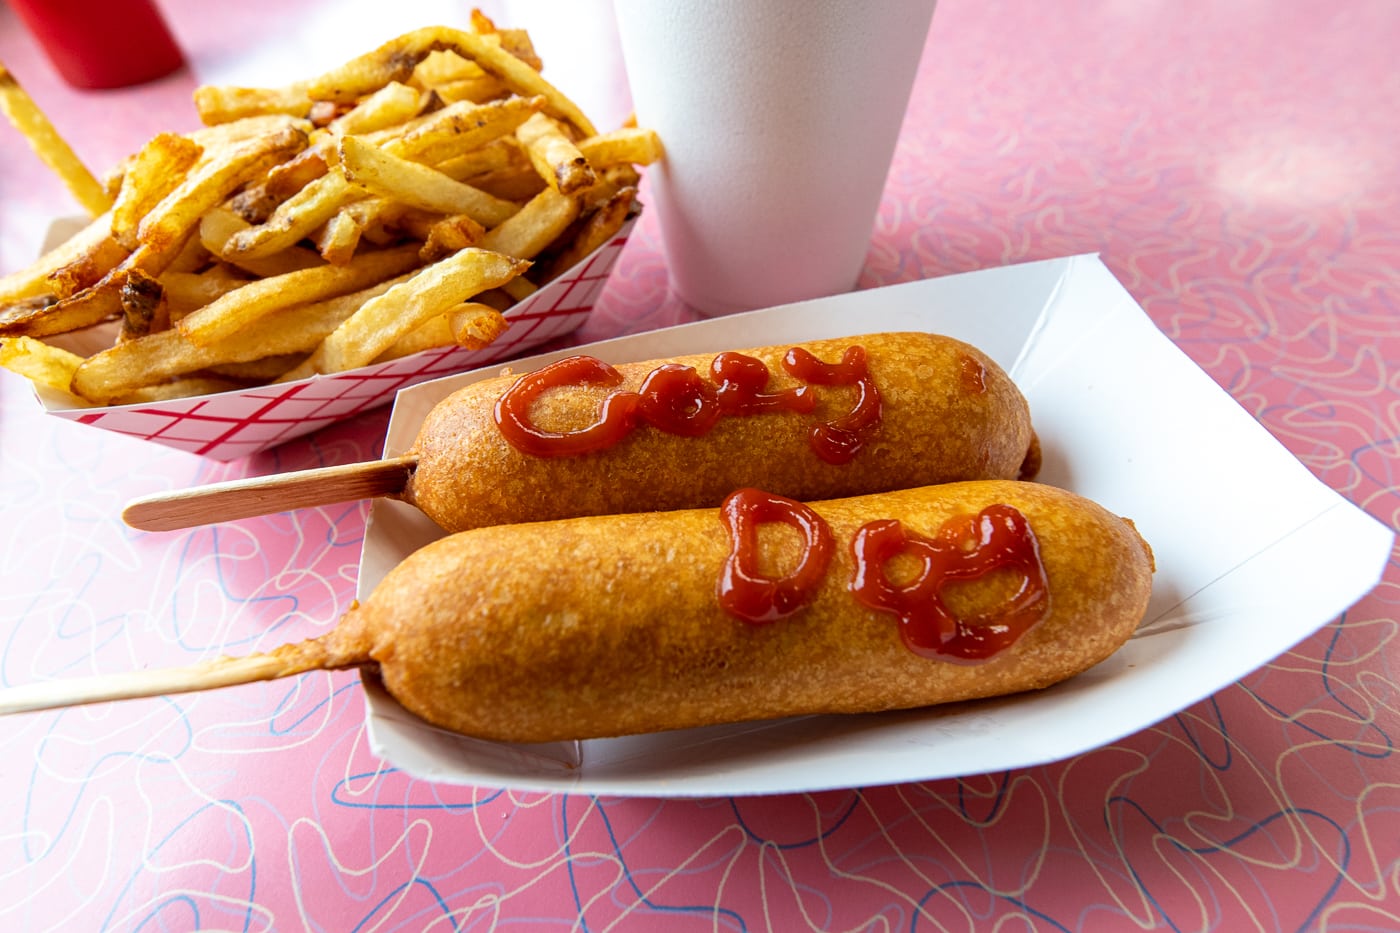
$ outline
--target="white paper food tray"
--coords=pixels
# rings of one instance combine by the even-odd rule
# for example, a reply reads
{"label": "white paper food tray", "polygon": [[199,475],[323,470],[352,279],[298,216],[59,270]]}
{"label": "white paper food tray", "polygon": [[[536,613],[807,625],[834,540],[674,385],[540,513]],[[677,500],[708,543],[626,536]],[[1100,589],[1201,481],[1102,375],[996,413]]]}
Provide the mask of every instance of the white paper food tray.
{"label": "white paper food tray", "polygon": [[[649,796],[741,795],[877,785],[990,772],[1047,763],[1100,746],[1158,722],[1263,665],[1329,621],[1378,583],[1394,534],[1323,484],[1160,332],[1096,256],[1078,256],[911,283],[779,307],[591,345],[585,351],[614,362],[883,331],[922,329],[958,337],[985,350],[1013,375],[1027,397],[1045,453],[1041,480],[1077,491],[1132,519],[1154,549],[1157,568],[1149,610],[1137,634],[1112,658],[1077,678],[1037,694],[888,714],[809,717],[586,742],[515,746],[463,738],[428,726],[400,707],[368,677],[371,746],[377,754],[413,775],[436,781],[586,793]],[[383,499],[372,506],[357,592],[362,601],[390,568],[441,531],[413,507]],[[399,394],[389,426],[386,456],[409,448],[427,409],[458,386],[495,373],[494,369],[423,384]],[[517,372],[580,351],[574,349],[511,364]]]}
{"label": "white paper food tray", "polygon": [[[476,352],[450,346],[340,373],[186,399],[103,407],[75,407],[58,393],[36,388],[36,396],[49,414],[223,461],[244,457],[388,403],[399,389],[514,356],[576,330],[588,317],[634,225],[634,215],[613,238],[581,262],[504,313],[511,327],[490,346]],[[86,356],[111,344],[115,326],[48,339]]]}

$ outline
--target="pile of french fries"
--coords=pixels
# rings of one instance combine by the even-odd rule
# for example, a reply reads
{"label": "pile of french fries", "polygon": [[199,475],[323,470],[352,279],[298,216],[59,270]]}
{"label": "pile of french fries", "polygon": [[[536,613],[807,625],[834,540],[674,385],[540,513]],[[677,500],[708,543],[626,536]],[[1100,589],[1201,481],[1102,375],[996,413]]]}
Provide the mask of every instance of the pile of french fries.
{"label": "pile of french fries", "polygon": [[[501,313],[608,241],[635,209],[638,168],[662,157],[656,134],[630,125],[602,134],[570,99],[546,81],[526,31],[499,28],[475,10],[468,30],[434,26],[405,34],[312,80],[280,88],[200,87],[194,95],[202,129],[156,135],[100,182],[89,174],[1,66],[0,105],[95,218],[85,228],[29,266],[0,279],[0,364],[86,405],[110,405],[199,395],[353,369],[441,346],[485,347],[509,326]],[[44,339],[92,328],[113,332],[105,347],[85,357]]]}

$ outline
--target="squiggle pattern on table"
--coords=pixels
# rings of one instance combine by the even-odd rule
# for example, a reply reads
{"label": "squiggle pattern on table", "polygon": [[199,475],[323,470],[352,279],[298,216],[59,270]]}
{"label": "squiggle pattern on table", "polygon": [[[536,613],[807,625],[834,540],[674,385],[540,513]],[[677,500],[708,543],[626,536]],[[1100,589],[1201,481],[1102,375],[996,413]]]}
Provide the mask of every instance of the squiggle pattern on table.
{"label": "squiggle pattern on table", "polygon": [[[1400,928],[1400,637],[1400,561],[1393,559],[1383,584],[1334,623],[1236,685],[1153,727],[1065,763],[966,779],[753,799],[641,800],[545,795],[427,784],[385,766],[367,751],[357,676],[324,673],[226,691],[0,720],[6,805],[0,817],[0,927],[17,930],[238,930],[919,931],[1356,931]],[[863,287],[1096,250],[1156,323],[1322,479],[1387,523],[1400,524],[1400,236],[1400,161],[1393,107],[1400,85],[1387,41],[1400,27],[1393,4],[1039,4],[942,0],[861,282]],[[165,536],[133,534],[115,519],[126,497],[163,488],[376,457],[387,416],[383,411],[235,464],[217,464],[42,417],[20,381],[0,374],[0,470],[8,492],[0,548],[0,684],[183,663],[321,634],[350,604],[365,506],[336,506]],[[694,319],[670,294],[654,216],[645,213],[581,340]],[[100,126],[145,128],[153,117],[79,98],[70,112]],[[17,149],[7,148],[0,196],[43,182]],[[277,18],[272,0],[240,3],[238,23]],[[233,27],[228,15],[203,9],[185,30]],[[0,51],[12,66],[36,60],[0,29]]]}

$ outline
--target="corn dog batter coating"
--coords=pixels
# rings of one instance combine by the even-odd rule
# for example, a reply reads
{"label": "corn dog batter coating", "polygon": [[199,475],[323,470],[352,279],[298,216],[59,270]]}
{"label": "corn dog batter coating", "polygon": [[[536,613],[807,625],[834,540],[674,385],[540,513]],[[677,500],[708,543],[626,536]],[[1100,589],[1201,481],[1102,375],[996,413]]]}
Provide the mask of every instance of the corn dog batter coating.
{"label": "corn dog batter coating", "polygon": [[[517,376],[491,379],[463,388],[433,408],[413,445],[419,463],[403,496],[447,530],[607,513],[680,509],[716,505],[735,488],[748,485],[807,501],[969,479],[1017,478],[1032,455],[1033,435],[1027,403],[1006,374],[984,353],[958,340],[922,332],[868,335],[800,344],[822,362],[837,363],[852,346],[864,348],[869,375],[879,395],[879,419],[861,432],[862,446],[846,463],[830,463],[815,452],[809,434],[814,424],[840,419],[856,406],[861,390],[851,385],[811,385],[816,407],[809,414],[783,410],[722,417],[702,436],[681,436],[643,423],[609,448],[577,456],[541,457],[513,447],[495,421],[493,409]],[[624,380],[617,387],[567,386],[542,393],[529,408],[530,419],[545,431],[568,432],[596,422],[603,397],[620,392],[636,392],[662,361],[616,365]],[[790,345],[739,351],[767,365],[770,393],[805,385],[783,367]],[[669,360],[708,375],[715,353]]]}
{"label": "corn dog batter coating", "polygon": [[[408,710],[445,729],[485,738],[526,742],[608,736],[802,714],[860,712],[915,707],[1042,688],[1085,670],[1118,649],[1142,619],[1151,590],[1152,552],[1130,523],[1087,500],[1051,486],[1010,481],[981,481],[929,487],[810,504],[830,528],[836,547],[809,603],[784,618],[756,626],[721,609],[716,585],[732,544],[717,509],[605,516],[472,530],[441,539],[410,556],[324,640],[332,658],[374,659],[389,690]],[[1037,542],[1049,602],[1044,617],[1006,648],[983,662],[965,663],[922,656],[906,647],[893,616],[860,604],[849,590],[855,561],[850,544],[862,525],[894,517],[912,532],[931,536],[949,520],[976,514],[990,506],[1009,506],[1023,515]],[[948,587],[947,603],[966,619],[1005,604],[1008,582],[994,574]],[[800,558],[800,536],[779,522],[760,527],[761,571],[780,576]],[[913,573],[895,557],[885,569],[896,583]]]}

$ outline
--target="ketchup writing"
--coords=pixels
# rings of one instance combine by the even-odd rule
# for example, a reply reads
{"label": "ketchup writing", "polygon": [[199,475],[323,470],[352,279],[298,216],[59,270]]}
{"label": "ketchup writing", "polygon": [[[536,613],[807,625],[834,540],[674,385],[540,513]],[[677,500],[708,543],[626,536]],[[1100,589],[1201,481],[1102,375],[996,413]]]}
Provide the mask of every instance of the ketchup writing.
{"label": "ketchup writing", "polygon": [[[729,534],[732,549],[722,568],[718,589],[719,604],[732,615],[754,624],[772,622],[795,613],[813,598],[829,565],[834,548],[832,532],[826,521],[808,506],[794,500],[744,487],[728,496],[721,508],[720,517]],[[758,524],[775,521],[785,523],[798,530],[803,535],[803,546],[796,567],[787,575],[776,579],[762,576],[758,571]]]}
{"label": "ketchup writing", "polygon": [[[1037,541],[1023,514],[1007,504],[990,505],[976,515],[948,520],[932,539],[909,532],[896,520],[872,521],[858,530],[851,545],[856,566],[850,588],[854,597],[866,606],[896,615],[903,641],[909,649],[922,656],[959,661],[985,660],[1009,647],[1049,612],[1049,591]],[[1018,590],[996,609],[961,619],[950,611],[941,592],[950,581],[978,579],[1002,567],[1022,577]],[[886,576],[885,564],[900,553],[907,553],[922,562],[918,577],[899,587]]]}
{"label": "ketchup writing", "polygon": [[585,428],[563,432],[542,431],[531,419],[531,406],[548,389],[582,385],[615,388],[624,381],[618,369],[587,355],[570,357],[521,377],[496,401],[494,419],[508,443],[525,453],[540,457],[577,456],[613,447],[643,422],[667,433],[694,438],[708,433],[721,418],[784,411],[809,415],[818,401],[813,386],[858,386],[858,397],[852,412],[812,427],[809,440],[816,455],[831,464],[842,464],[854,457],[864,444],[864,433],[879,423],[881,411],[879,392],[868,372],[864,348],[852,346],[837,363],[824,363],[804,349],[793,348],[782,361],[785,370],[808,385],[768,392],[770,370],[762,360],[735,352],[720,353],[712,360],[708,381],[692,367],[665,363],[649,373],[636,392],[618,391],[608,394],[601,403],[597,421]]}
{"label": "ketchup writing", "polygon": [[574,356],[553,363],[533,373],[523,375],[498,400],[494,408],[495,421],[509,442],[523,452],[538,456],[574,456],[611,447],[628,434],[635,425],[642,398],[634,393],[615,393],[607,396],[601,405],[598,420],[587,428],[564,432],[550,432],[539,429],[530,418],[530,407],[538,396],[548,389],[561,385],[579,384],[612,387],[621,384],[623,377],[614,367],[589,356]]}
{"label": "ketchup writing", "polygon": [[881,415],[881,398],[869,373],[864,347],[852,346],[846,350],[840,362],[833,364],[825,363],[803,348],[791,348],[783,359],[783,368],[797,378],[811,384],[844,386],[855,385],[860,390],[852,412],[832,421],[815,425],[811,430],[810,441],[814,449],[822,459],[834,464],[846,463],[856,455],[864,444],[864,431],[878,423]]}

